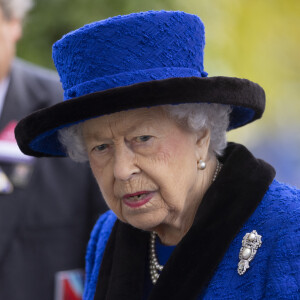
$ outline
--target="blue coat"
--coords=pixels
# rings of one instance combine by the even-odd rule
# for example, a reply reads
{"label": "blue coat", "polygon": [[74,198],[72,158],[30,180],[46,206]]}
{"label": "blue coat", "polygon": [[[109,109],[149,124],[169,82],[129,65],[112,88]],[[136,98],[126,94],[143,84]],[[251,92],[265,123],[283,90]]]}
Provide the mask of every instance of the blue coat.
{"label": "blue coat", "polygon": [[[247,187],[243,187],[243,183],[236,177],[236,183],[229,192],[231,200],[226,202],[230,209],[229,214],[219,197],[217,204],[222,207],[220,217],[216,208],[211,209],[217,219],[212,223],[206,223],[204,231],[200,225],[204,217],[200,217],[187,235],[174,250],[150,296],[149,299],[183,299],[184,294],[186,299],[300,299],[300,191],[294,188],[273,180],[267,184],[272,176],[272,169],[267,167],[262,161],[254,160],[264,166],[256,176],[262,183],[265,178],[267,189],[261,198],[262,187],[256,188],[253,184],[251,174],[253,158],[240,146],[233,145],[228,160],[232,163],[232,154],[240,163],[241,156],[249,156],[246,161],[250,168],[245,176],[251,178],[245,181]],[[131,234],[132,228],[123,228],[126,224],[116,221],[116,217],[110,210],[99,219],[92,233],[87,252],[87,277],[84,300],[93,300],[97,285],[97,293],[95,299],[142,299],[134,296],[128,298],[127,290],[131,289],[129,279],[122,285],[119,280],[125,269],[121,272],[114,271],[115,268],[121,268],[126,256],[118,261],[122,253],[127,251],[125,245],[127,238],[132,245]],[[238,275],[237,269],[239,261],[239,255],[244,235],[254,230],[262,237],[262,243],[244,275]],[[232,169],[225,168],[225,163],[222,177],[211,190],[208,204],[213,202],[215,192],[220,197],[216,190],[223,189],[228,178],[226,172],[235,173]],[[148,233],[140,233],[134,244],[148,243]],[[255,201],[244,201],[241,196],[247,197],[254,190],[253,196],[261,199],[256,203],[255,207],[251,206]],[[199,208],[207,212],[204,216],[210,215],[210,210],[201,204]],[[232,238],[221,239],[230,229]],[[180,269],[183,274],[180,282],[176,282],[181,273],[177,273],[176,267]],[[185,244],[189,244],[189,238],[195,246],[184,248]],[[232,206],[230,201],[234,201],[235,195],[239,201]],[[184,273],[184,266],[189,264],[191,260],[189,268]],[[123,242],[119,242],[123,235],[127,235]],[[218,247],[226,249],[218,254]],[[141,251],[134,251],[134,256],[138,256]],[[247,194],[242,194],[246,188],[250,188]],[[246,212],[245,216],[239,220],[239,216]],[[163,290],[166,285],[168,288],[165,295]],[[113,270],[110,275],[106,275],[111,268]],[[113,261],[117,261],[119,266],[114,265]],[[199,226],[193,233],[193,227]],[[112,251],[113,247],[121,249]],[[105,248],[111,250],[104,253]],[[133,266],[135,258],[131,258]],[[198,246],[196,240],[201,240]],[[267,168],[268,172],[261,171]],[[179,259],[182,254],[184,259]],[[205,262],[212,260],[210,264]]]}

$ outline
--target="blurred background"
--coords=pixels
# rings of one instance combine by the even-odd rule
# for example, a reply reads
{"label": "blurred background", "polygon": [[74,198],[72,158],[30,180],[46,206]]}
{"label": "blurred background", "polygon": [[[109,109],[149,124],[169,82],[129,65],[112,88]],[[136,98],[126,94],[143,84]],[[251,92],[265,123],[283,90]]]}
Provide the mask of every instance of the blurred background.
{"label": "blurred background", "polygon": [[206,44],[204,64],[209,76],[231,76],[249,79],[260,84],[265,90],[267,98],[267,105],[263,119],[245,127],[229,133],[228,140],[244,144],[258,157],[264,159],[273,165],[277,170],[277,179],[284,182],[300,187],[300,74],[300,50],[300,0],[294,0],[192,0],[50,0],[36,0],[34,7],[26,19],[23,38],[18,45],[18,56],[40,65],[54,69],[51,56],[51,45],[64,34],[88,23],[116,15],[148,10],[180,10],[199,15],[206,27]]}

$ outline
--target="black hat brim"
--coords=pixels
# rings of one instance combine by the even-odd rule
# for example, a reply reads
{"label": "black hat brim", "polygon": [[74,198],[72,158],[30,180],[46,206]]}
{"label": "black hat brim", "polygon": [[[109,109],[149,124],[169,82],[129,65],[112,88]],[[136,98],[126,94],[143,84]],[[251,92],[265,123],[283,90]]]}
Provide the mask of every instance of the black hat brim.
{"label": "black hat brim", "polygon": [[257,84],[248,80],[237,78],[236,77],[211,77],[201,78],[197,77],[173,78],[140,83],[128,86],[115,88],[89,94],[62,102],[48,108],[42,109],[35,112],[20,121],[15,129],[15,134],[18,145],[23,153],[29,155],[38,157],[53,156],[67,156],[57,138],[57,130],[64,127],[89,119],[100,116],[113,113],[137,108],[148,107],[171,104],[173,105],[185,103],[215,103],[229,105],[233,106],[230,118],[229,130],[240,127],[260,118],[264,112],[265,104],[265,94],[263,89]]}

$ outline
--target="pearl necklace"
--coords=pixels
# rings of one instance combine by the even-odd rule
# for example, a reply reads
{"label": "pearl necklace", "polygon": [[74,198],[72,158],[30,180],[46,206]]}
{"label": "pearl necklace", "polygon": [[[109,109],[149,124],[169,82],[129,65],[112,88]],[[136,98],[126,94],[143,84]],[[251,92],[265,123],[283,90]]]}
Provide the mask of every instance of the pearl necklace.
{"label": "pearl necklace", "polygon": [[[150,277],[153,284],[154,285],[155,285],[160,275],[159,271],[161,273],[164,267],[164,266],[159,264],[158,259],[155,252],[155,247],[156,231],[155,233],[154,231],[150,233],[149,250],[149,261]],[[216,178],[222,167],[222,165],[217,159],[217,164],[212,180],[213,183],[216,179]]]}
{"label": "pearl necklace", "polygon": [[160,273],[163,269],[163,265],[160,265],[156,256],[155,249],[155,242],[156,234],[155,232],[151,232],[150,235],[150,242],[149,257],[150,261],[149,263],[150,273],[150,277],[153,284],[154,285],[157,281],[159,277],[160,274],[157,272],[160,271]]}
{"label": "pearl necklace", "polygon": [[212,184],[216,179],[216,178],[220,171],[223,165],[221,165],[223,164],[218,161],[220,160],[217,160],[217,164],[212,180]]}

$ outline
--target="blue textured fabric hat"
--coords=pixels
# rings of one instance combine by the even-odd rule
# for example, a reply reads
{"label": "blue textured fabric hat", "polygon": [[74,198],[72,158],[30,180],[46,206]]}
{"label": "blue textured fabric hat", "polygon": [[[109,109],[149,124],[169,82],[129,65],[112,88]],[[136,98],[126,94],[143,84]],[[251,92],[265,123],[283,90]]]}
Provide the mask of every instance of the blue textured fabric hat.
{"label": "blue textured fabric hat", "polygon": [[203,58],[205,41],[204,26],[198,16],[193,15],[182,12],[162,11],[151,11],[110,18],[87,25],[66,35],[53,45],[53,58],[63,86],[65,101],[49,108],[38,111],[19,122],[15,132],[19,146],[24,153],[35,156],[66,156],[63,149],[57,138],[57,129],[91,118],[124,110],[167,104],[194,103],[201,102],[229,104],[233,107],[229,130],[246,124],[260,117],[263,113],[265,102],[265,97],[263,89],[255,83],[243,79],[224,77],[208,77],[203,66]]}
{"label": "blue textured fabric hat", "polygon": [[65,93],[65,99],[68,99],[85,95],[89,93],[101,91],[117,87],[131,85],[137,83],[179,77],[206,77],[207,73],[203,69],[203,52],[205,43],[204,32],[204,26],[200,19],[196,16],[180,12],[147,12],[124,16],[120,16],[87,25],[80,29],[70,33],[54,44],[53,49],[53,59],[61,79]]}

